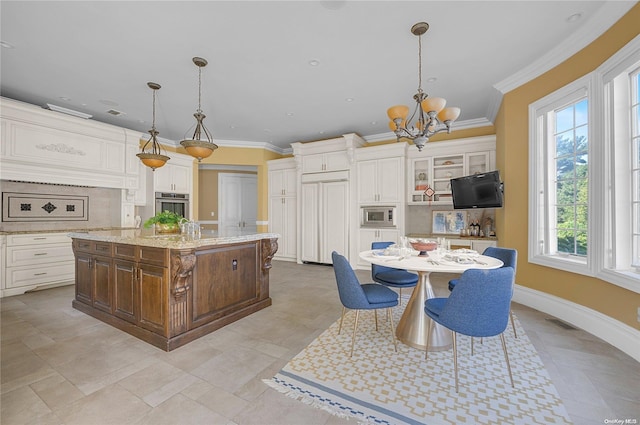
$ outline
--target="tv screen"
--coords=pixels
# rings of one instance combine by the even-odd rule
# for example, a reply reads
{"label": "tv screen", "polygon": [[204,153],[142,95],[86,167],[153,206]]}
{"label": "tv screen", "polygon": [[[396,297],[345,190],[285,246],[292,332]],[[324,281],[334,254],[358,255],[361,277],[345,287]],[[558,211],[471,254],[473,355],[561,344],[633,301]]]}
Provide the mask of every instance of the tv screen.
{"label": "tv screen", "polygon": [[453,200],[454,209],[490,208],[503,207],[503,190],[498,170],[479,174],[456,178],[450,180]]}

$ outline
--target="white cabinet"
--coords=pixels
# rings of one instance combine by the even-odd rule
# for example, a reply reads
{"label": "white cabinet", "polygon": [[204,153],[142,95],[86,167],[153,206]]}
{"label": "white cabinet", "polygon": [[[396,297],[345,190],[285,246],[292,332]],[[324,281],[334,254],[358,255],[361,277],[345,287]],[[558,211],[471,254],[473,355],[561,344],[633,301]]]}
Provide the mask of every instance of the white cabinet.
{"label": "white cabinet", "polygon": [[349,169],[350,166],[348,158],[345,151],[339,151],[337,152],[332,152],[316,154],[304,155],[302,158],[302,173],[312,173],[344,170]]}
{"label": "white cabinet", "polygon": [[39,233],[31,234],[7,235],[4,262],[2,296],[16,295],[40,287],[49,287],[67,284],[73,284],[75,277],[74,257],[71,245],[71,239],[64,233]]}
{"label": "white cabinet", "polygon": [[192,168],[177,164],[167,162],[163,167],[159,168],[154,171],[155,187],[155,191],[159,192],[188,193],[191,185],[192,175]]}
{"label": "white cabinet", "polygon": [[332,264],[331,254],[333,250],[343,255],[347,255],[349,247],[349,184],[347,180],[343,180],[312,182],[302,182],[301,197],[300,203],[301,207],[301,234],[300,240],[301,246],[300,261],[308,262]]}
{"label": "white cabinet", "polygon": [[294,158],[285,158],[276,160],[268,161],[269,211],[269,231],[280,235],[278,242],[278,249],[274,258],[291,261],[296,261],[297,257],[297,188],[298,177]]}
{"label": "white cabinet", "polygon": [[401,189],[404,176],[402,167],[403,159],[399,157],[391,157],[393,158],[378,159],[362,161],[357,161],[357,174],[358,200],[360,204],[394,204],[402,202],[403,192]]}
{"label": "white cabinet", "polygon": [[471,249],[472,249],[480,253],[483,253],[485,249],[489,247],[493,247],[497,246],[497,244],[495,240],[472,240],[471,243]]}
{"label": "white cabinet", "polygon": [[[371,249],[371,244],[374,242],[389,242],[398,243],[399,239],[399,231],[396,229],[379,229],[359,228],[358,248],[358,252],[366,251]],[[357,265],[360,266],[369,267],[370,263],[359,258],[358,255]]]}
{"label": "white cabinet", "polygon": [[423,152],[410,150],[407,162],[408,171],[407,176],[407,204],[446,205],[452,205],[452,200],[450,179],[493,170],[495,166],[495,136],[482,136],[477,137],[430,143]]}

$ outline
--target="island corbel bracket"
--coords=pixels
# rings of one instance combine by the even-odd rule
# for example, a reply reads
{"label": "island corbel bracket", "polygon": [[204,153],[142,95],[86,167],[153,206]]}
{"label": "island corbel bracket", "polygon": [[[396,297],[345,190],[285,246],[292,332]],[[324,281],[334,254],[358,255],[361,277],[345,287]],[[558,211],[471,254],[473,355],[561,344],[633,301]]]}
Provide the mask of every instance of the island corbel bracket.
{"label": "island corbel bracket", "polygon": [[187,251],[171,251],[171,292],[172,298],[170,301],[170,328],[171,335],[176,335],[188,331],[188,299],[187,295],[192,285],[192,279],[193,269],[196,263],[196,256],[193,250]]}
{"label": "island corbel bracket", "polygon": [[271,261],[278,249],[277,237],[270,239],[261,239],[262,264],[262,268],[264,272],[268,270],[272,267]]}

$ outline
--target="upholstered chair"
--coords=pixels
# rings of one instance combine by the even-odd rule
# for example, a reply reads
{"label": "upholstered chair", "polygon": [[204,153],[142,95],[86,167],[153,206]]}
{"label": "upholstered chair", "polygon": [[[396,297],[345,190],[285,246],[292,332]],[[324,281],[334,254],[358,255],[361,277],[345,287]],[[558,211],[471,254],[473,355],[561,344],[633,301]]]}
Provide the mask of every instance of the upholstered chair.
{"label": "upholstered chair", "polygon": [[500,336],[505,359],[512,387],[514,386],[504,335],[509,320],[510,304],[513,292],[514,271],[512,267],[504,267],[490,270],[472,269],[464,271],[448,298],[433,298],[425,301],[424,312],[432,319],[427,329],[427,343],[425,356],[428,360],[429,340],[435,322],[451,330],[453,335],[453,358],[455,378],[455,388],[458,393],[457,334],[466,335],[472,337],[483,337]]}
{"label": "upholstered chair", "polygon": [[[402,289],[416,287],[418,280],[418,275],[403,269],[399,269],[372,264],[371,269],[371,274],[373,281],[389,287],[398,288],[400,297],[400,304],[402,301]],[[385,249],[394,243],[392,242],[373,242],[371,246],[372,250],[381,249]]]}
{"label": "upholstered chair", "polygon": [[346,258],[334,251],[332,253],[333,267],[336,279],[338,289],[339,297],[343,307],[338,333],[340,334],[346,309],[351,309],[356,310],[356,313],[352,337],[350,356],[353,356],[356,332],[358,324],[359,314],[360,310],[374,310],[376,329],[378,331],[377,309],[386,308],[388,321],[390,325],[390,333],[394,346],[394,350],[397,351],[393,318],[391,312],[391,308],[397,306],[398,302],[398,294],[392,290],[382,285],[374,283],[361,284]]}

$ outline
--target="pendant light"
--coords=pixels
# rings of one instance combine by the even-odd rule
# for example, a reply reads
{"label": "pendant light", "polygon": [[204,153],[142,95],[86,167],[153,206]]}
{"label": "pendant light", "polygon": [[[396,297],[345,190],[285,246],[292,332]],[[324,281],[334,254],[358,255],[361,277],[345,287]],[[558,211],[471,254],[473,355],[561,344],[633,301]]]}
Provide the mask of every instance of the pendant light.
{"label": "pendant light", "polygon": [[157,138],[158,132],[155,127],[155,111],[156,91],[162,87],[158,84],[153,82],[148,82],[147,86],[153,90],[153,111],[152,128],[148,131],[152,137],[143,145],[141,152],[136,155],[141,160],[143,164],[149,167],[154,171],[157,168],[164,166],[166,162],[170,159],[170,157],[161,153],[161,145],[158,143]]}
{"label": "pendant light", "polygon": [[413,96],[416,106],[412,115],[408,120],[409,107],[405,105],[396,105],[388,109],[387,113],[390,119],[389,127],[396,134],[398,142],[402,138],[407,138],[413,141],[420,152],[433,134],[445,131],[450,134],[453,122],[457,119],[460,113],[460,108],[454,107],[445,107],[446,100],[442,98],[429,98],[427,94],[423,92],[421,85],[422,79],[422,49],[421,36],[426,33],[429,28],[429,24],[425,22],[420,22],[412,26],[411,32],[419,38],[419,66],[418,71],[419,81],[417,93]]}
{"label": "pendant light", "polygon": [[206,116],[202,113],[201,106],[201,78],[202,68],[206,66],[208,62],[204,59],[199,57],[194,57],[192,60],[198,68],[198,108],[194,116],[196,119],[196,127],[192,138],[183,140],[180,143],[190,155],[197,159],[199,163],[204,158],[209,157],[218,146],[213,141],[211,135],[204,125],[203,121]]}

